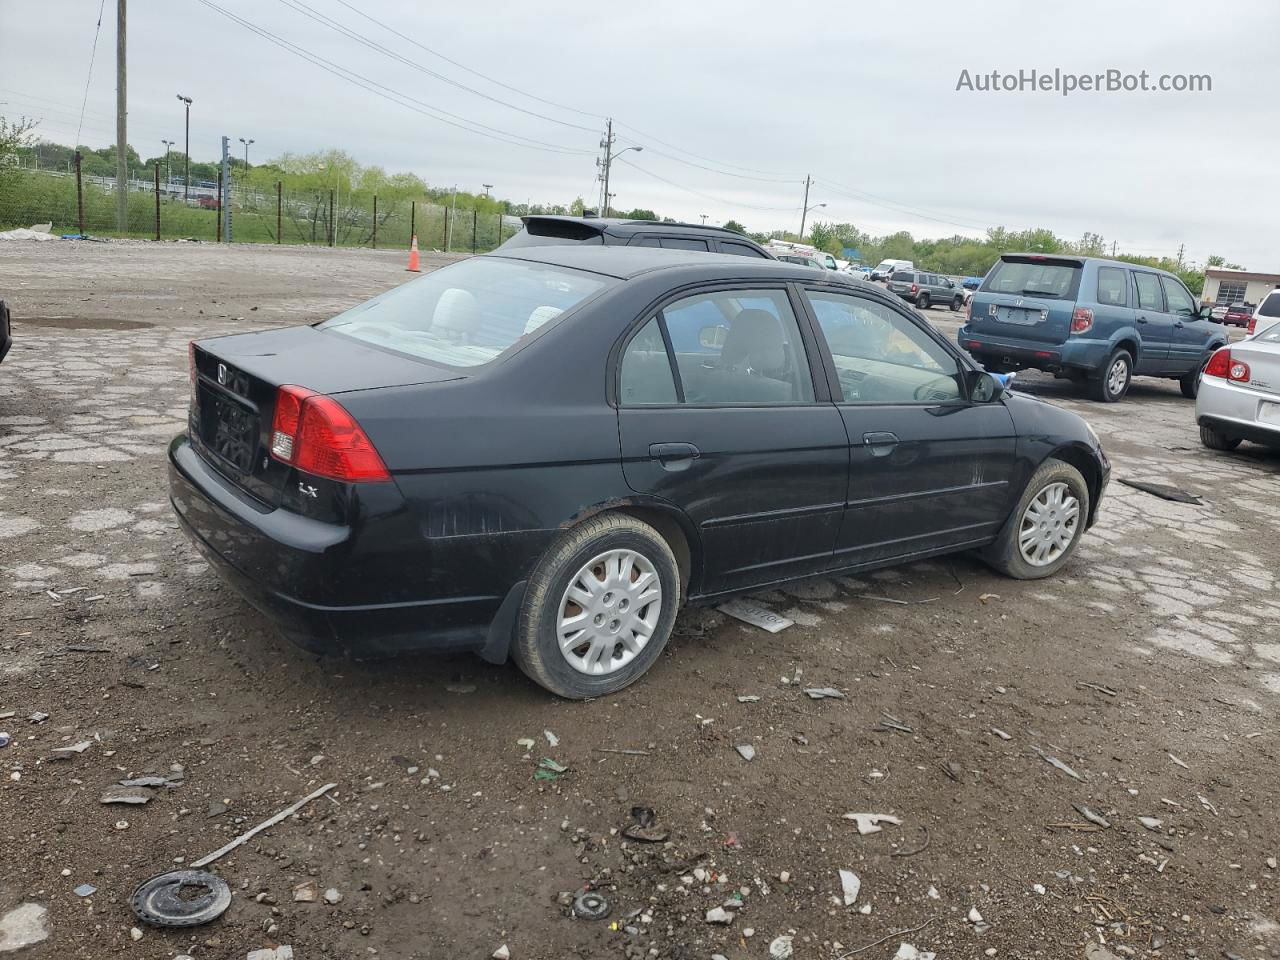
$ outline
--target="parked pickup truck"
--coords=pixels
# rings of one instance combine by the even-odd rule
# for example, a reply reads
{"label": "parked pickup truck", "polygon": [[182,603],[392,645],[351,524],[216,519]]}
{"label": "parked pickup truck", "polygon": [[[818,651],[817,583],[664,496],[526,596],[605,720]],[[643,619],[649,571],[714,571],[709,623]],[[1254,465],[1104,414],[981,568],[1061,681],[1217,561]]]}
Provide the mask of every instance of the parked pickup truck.
{"label": "parked pickup truck", "polygon": [[1032,367],[1085,383],[1094,399],[1112,403],[1124,398],[1134,374],[1178,380],[1183,394],[1193,399],[1198,392],[1200,373],[1214,351],[1228,342],[1223,324],[1211,317],[1211,305],[1201,306],[1175,275],[1154,268],[1097,258],[1033,254],[1006,254],[995,264],[971,300],[967,321],[958,332],[958,343],[989,371],[998,374]]}

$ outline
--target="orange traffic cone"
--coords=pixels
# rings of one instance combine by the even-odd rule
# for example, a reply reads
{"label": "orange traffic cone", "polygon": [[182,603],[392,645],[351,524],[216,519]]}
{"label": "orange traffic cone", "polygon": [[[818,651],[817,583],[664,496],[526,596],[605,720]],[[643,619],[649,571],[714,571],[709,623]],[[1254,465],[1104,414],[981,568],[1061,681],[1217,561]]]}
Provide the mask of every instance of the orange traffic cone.
{"label": "orange traffic cone", "polygon": [[412,237],[408,263],[407,272],[420,272],[420,258],[416,233]]}

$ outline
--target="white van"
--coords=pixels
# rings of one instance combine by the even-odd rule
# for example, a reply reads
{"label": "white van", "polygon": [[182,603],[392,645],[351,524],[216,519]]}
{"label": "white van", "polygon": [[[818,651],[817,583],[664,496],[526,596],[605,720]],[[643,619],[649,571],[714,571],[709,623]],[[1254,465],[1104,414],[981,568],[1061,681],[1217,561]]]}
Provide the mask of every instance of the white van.
{"label": "white van", "polygon": [[886,281],[894,272],[901,270],[908,271],[914,270],[913,261],[897,259],[888,259],[883,261],[873,269],[869,277],[870,280]]}

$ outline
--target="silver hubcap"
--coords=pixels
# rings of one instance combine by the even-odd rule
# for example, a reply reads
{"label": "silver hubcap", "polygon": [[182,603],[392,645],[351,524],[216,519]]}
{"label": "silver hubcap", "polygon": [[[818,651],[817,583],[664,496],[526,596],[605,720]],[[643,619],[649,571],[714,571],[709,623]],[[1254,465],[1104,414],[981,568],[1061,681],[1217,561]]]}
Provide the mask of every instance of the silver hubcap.
{"label": "silver hubcap", "polygon": [[570,666],[579,672],[590,675],[607,675],[623,668],[638,656],[654,635],[662,609],[661,581],[652,563],[637,551],[617,548],[591,559],[572,578],[560,602],[557,632],[560,651]]}
{"label": "silver hubcap", "polygon": [[1122,358],[1118,358],[1111,367],[1108,376],[1108,387],[1110,392],[1114,395],[1118,394],[1123,390],[1128,378],[1128,363]]}
{"label": "silver hubcap", "polygon": [[1072,543],[1078,526],[1080,509],[1079,502],[1065,482],[1055,482],[1042,489],[1027,507],[1022,518],[1019,535],[1019,547],[1022,557],[1032,566],[1046,566],[1060,558]]}

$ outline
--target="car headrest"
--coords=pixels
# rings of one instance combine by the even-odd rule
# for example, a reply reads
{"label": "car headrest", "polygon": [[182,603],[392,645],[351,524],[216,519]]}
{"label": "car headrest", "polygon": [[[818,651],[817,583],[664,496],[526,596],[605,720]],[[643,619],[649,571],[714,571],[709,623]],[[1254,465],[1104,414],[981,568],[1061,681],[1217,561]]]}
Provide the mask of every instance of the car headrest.
{"label": "car headrest", "polygon": [[532,333],[540,327],[564,312],[562,308],[551,306],[540,306],[531,312],[524,329],[524,334]]}
{"label": "car headrest", "polygon": [[435,308],[432,326],[432,330],[460,334],[468,334],[480,329],[480,314],[475,296],[468,291],[456,288],[449,288],[441,295]]}
{"label": "car headrest", "polygon": [[770,312],[758,309],[744,309],[733,318],[723,348],[720,365],[722,369],[748,371],[769,375],[782,371],[786,364],[786,353],[785,340],[779,320]]}

